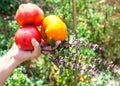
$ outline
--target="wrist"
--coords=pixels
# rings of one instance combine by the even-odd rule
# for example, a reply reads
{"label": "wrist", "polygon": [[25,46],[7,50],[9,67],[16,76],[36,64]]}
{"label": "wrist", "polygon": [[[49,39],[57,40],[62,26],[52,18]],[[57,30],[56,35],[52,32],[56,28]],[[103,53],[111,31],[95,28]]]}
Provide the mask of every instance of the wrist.
{"label": "wrist", "polygon": [[13,52],[9,51],[6,55],[5,57],[9,58],[12,64],[17,67],[19,65],[23,62],[22,61],[16,58],[16,54]]}
{"label": "wrist", "polygon": [[[1,65],[0,70],[0,77],[3,77],[1,78],[0,79],[0,86],[4,83],[9,76],[16,67],[22,63],[14,58],[14,57],[15,56],[9,53],[11,52],[9,52],[5,54],[0,61],[0,67]],[[3,76],[4,74],[4,78]]]}

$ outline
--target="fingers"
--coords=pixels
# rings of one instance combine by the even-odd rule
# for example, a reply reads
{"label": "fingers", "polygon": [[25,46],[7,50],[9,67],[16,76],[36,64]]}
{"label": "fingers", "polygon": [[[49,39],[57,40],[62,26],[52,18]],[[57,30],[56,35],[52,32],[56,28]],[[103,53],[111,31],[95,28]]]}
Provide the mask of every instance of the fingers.
{"label": "fingers", "polygon": [[56,41],[55,45],[56,46],[52,48],[52,50],[56,49],[61,43],[61,41]]}
{"label": "fingers", "polygon": [[[34,48],[34,51],[32,51],[32,57],[30,58],[39,57],[41,53],[41,51],[40,44],[34,39],[32,39],[32,44]],[[56,49],[61,43],[61,41],[56,41],[55,45],[56,43],[55,47],[52,48],[51,46],[46,46],[42,48],[42,53],[45,54],[49,53],[51,51]]]}
{"label": "fingers", "polygon": [[45,54],[49,53],[51,51],[57,49],[55,48],[59,48],[58,47],[61,43],[61,41],[56,41],[55,45],[56,46],[52,48],[51,46],[44,46],[42,49],[42,53]]}
{"label": "fingers", "polygon": [[32,52],[32,58],[37,57],[39,57],[41,53],[41,49],[39,43],[34,39],[32,39],[32,44],[34,48],[34,50]]}
{"label": "fingers", "polygon": [[42,54],[48,54],[50,52],[48,51],[41,51]]}
{"label": "fingers", "polygon": [[56,41],[55,46],[53,48],[50,46],[45,46],[41,49],[44,51],[51,51],[56,49],[61,43],[61,41]]}
{"label": "fingers", "polygon": [[48,45],[46,44],[45,43],[43,39],[41,41],[41,45],[40,43],[41,47]]}

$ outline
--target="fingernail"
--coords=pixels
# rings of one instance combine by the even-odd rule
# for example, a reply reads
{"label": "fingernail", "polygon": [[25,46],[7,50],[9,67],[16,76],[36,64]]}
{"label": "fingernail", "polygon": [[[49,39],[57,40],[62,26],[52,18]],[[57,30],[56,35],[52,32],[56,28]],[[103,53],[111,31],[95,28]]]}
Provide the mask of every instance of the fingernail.
{"label": "fingernail", "polygon": [[34,37],[32,40],[32,45],[35,46],[36,46],[36,39]]}
{"label": "fingernail", "polygon": [[56,44],[59,44],[57,45],[61,44],[61,41],[57,41]]}

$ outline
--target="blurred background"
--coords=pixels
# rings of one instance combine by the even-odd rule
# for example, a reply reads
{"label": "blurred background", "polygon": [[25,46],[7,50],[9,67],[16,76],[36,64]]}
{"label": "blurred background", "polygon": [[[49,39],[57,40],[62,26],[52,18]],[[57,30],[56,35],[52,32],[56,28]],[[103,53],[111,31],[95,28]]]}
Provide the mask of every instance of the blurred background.
{"label": "blurred background", "polygon": [[[1,0],[0,3],[0,57],[4,54],[9,50],[12,45],[14,41],[14,35],[16,31],[19,27],[15,20],[15,15],[18,8],[20,4],[30,2],[36,4],[41,8],[43,9],[45,16],[52,14],[58,15],[66,24],[68,28],[69,34],[68,40],[75,38],[76,34],[78,39],[81,39],[88,43],[98,44],[100,46],[105,48],[105,53],[100,56],[97,54],[95,54],[94,50],[83,50],[82,54],[86,56],[92,56],[97,57],[97,56],[102,59],[109,61],[113,61],[113,63],[119,67],[120,67],[120,0],[67,0]],[[59,74],[59,67],[58,67],[47,58],[50,55],[46,56],[42,55],[41,57],[36,60],[31,62],[23,63],[20,67],[16,68],[4,85],[5,86],[75,86],[73,85],[82,86],[114,86],[105,84],[109,82],[116,84],[116,86],[120,86],[118,82],[120,79],[114,77],[118,76],[112,72],[101,67],[102,71],[98,78],[88,77],[88,74],[80,73],[82,72],[77,73],[76,80],[78,81],[72,80],[75,78],[74,71],[70,69],[71,70],[64,69],[62,74]],[[75,21],[74,18],[73,1],[76,1],[75,8],[76,6],[76,30],[74,26]],[[86,64],[88,63],[83,62]],[[94,79],[93,81],[91,80]]]}

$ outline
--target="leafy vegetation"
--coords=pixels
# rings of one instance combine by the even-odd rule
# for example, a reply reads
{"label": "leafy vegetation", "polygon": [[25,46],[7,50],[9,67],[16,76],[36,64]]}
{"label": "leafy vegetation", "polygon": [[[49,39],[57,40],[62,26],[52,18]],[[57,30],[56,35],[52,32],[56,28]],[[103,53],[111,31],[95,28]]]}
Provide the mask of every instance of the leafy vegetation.
{"label": "leafy vegetation", "polygon": [[[116,4],[112,5],[111,4],[109,0],[76,0],[77,22],[77,38],[82,41],[76,45],[74,45],[74,42],[70,43],[75,46],[71,47],[71,46],[63,48],[63,45],[61,49],[56,50],[54,54],[49,53],[48,55],[43,55],[39,58],[36,60],[30,62],[26,62],[22,64],[17,68],[15,69],[9,78],[4,85],[5,86],[60,86],[75,86],[73,85],[80,86],[113,86],[108,84],[112,79],[114,84],[118,83],[117,84],[116,86],[120,86],[120,83],[114,81],[120,81],[118,79],[119,75],[117,75],[117,77],[115,72],[111,70],[113,64],[119,66],[120,62],[120,54],[119,56],[120,50],[120,44],[119,46],[120,38],[120,33],[119,35],[120,30],[119,25],[120,27],[120,20],[119,5],[115,3]],[[26,1],[20,0],[21,1],[11,0],[2,0],[0,4],[0,9],[2,13],[0,19],[0,56],[4,55],[9,49],[12,45],[14,41],[14,34],[18,28],[19,27],[14,18],[15,13],[17,8],[19,4],[24,2]],[[46,16],[50,14],[55,14],[59,16],[66,24],[68,28],[69,34],[69,38],[68,36],[67,42],[71,40],[76,40],[75,37],[73,23],[73,18],[72,1],[70,0],[28,0],[28,1],[35,3],[42,8],[45,13],[45,17]],[[74,67],[74,66],[76,60],[81,65]],[[104,53],[101,53],[101,47],[104,47]],[[66,62],[66,65],[62,65],[61,60]],[[97,60],[101,61],[103,63],[102,64],[98,64]],[[106,66],[104,65],[107,60],[107,64],[111,64],[111,66],[109,65]],[[12,5],[12,7],[8,8],[8,7]],[[11,18],[10,19],[11,14],[13,17]],[[55,54],[58,56],[56,57],[55,58]],[[88,71],[93,71],[91,75],[91,72]],[[77,51],[76,53],[76,49],[78,49]],[[113,61],[113,63],[110,62]],[[78,67],[78,69],[75,68]]]}

